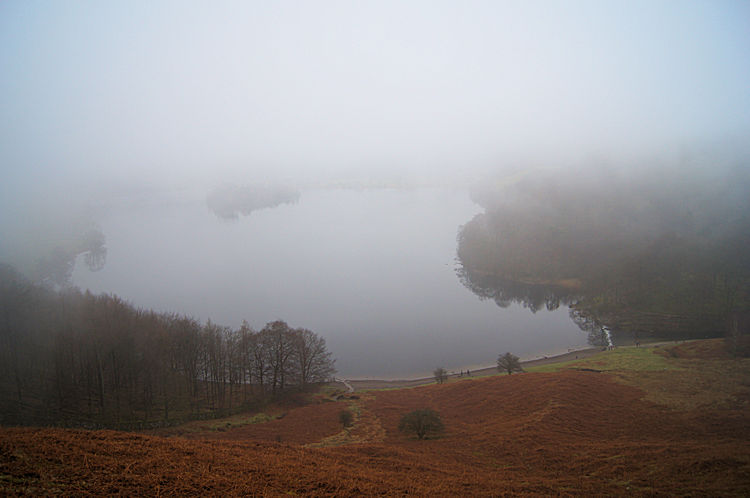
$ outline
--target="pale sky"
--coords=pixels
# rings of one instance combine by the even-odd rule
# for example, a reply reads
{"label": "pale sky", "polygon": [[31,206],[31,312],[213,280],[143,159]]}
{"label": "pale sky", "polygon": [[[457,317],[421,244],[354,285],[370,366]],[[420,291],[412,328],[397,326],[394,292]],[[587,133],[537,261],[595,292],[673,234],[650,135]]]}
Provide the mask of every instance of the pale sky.
{"label": "pale sky", "polygon": [[0,151],[3,196],[77,186],[108,188],[119,183],[174,187],[279,178],[351,177],[372,175],[441,176],[489,170],[527,161],[539,163],[647,153],[702,142],[740,141],[750,134],[750,2],[737,1],[460,1],[372,1],[231,2],[213,1],[5,1],[0,4]]}

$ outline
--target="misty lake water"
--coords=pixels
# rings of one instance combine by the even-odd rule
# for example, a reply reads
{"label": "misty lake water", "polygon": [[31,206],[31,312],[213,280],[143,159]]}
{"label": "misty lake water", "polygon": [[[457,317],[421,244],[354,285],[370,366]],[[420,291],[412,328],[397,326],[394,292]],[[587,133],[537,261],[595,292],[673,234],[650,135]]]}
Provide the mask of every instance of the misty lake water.
{"label": "misty lake water", "polygon": [[532,358],[586,345],[586,335],[570,320],[567,307],[533,313],[517,303],[502,309],[491,300],[481,300],[461,283],[456,275],[456,236],[459,228],[482,209],[470,201],[466,192],[440,189],[376,190],[313,189],[303,191],[298,203],[260,210],[232,221],[219,219],[202,200],[163,202],[119,202],[100,216],[100,225],[107,238],[107,261],[102,271],[90,272],[81,264],[76,265],[72,282],[83,289],[116,294],[139,307],[179,313],[237,328],[244,318],[257,330],[270,320],[283,319],[292,326],[309,328],[325,338],[341,376],[390,378],[426,374],[439,365],[451,370],[492,364],[500,352],[511,351],[523,358]]}

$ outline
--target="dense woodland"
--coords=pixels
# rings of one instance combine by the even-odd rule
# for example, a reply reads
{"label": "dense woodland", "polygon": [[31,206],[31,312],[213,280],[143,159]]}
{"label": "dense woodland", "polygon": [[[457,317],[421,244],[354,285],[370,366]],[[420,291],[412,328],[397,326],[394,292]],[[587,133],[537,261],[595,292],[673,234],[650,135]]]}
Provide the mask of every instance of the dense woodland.
{"label": "dense woodland", "polygon": [[9,266],[0,266],[0,424],[66,424],[93,427],[144,427],[173,424],[187,419],[212,417],[250,406],[294,390],[305,390],[312,385],[329,379],[334,372],[334,363],[323,338],[304,328],[293,328],[282,321],[269,322],[262,330],[255,331],[245,323],[236,330],[209,322],[204,325],[189,317],[138,309],[113,295],[96,295],[73,288],[58,291],[31,283]]}
{"label": "dense woodland", "polygon": [[644,173],[618,177],[571,172],[566,180],[549,174],[529,174],[494,187],[478,189],[474,197],[486,209],[460,229],[458,254],[462,267],[459,272],[464,283],[480,296],[494,299],[502,306],[516,299],[534,310],[557,305],[561,301],[575,302],[579,315],[589,322],[609,325],[617,335],[670,337],[679,334],[695,337],[723,335],[728,317],[748,310],[750,296],[750,172],[742,165],[730,168],[707,169],[702,173],[676,168],[656,177]]}

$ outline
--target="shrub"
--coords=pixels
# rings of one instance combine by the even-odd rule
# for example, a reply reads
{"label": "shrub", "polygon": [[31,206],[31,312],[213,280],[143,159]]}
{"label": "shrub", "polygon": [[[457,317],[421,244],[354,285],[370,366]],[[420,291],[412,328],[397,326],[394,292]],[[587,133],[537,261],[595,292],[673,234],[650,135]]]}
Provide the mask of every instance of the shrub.
{"label": "shrub", "polygon": [[406,433],[413,433],[417,435],[418,439],[422,440],[429,435],[435,435],[443,432],[444,426],[440,416],[437,412],[431,409],[422,409],[413,411],[402,416],[399,425],[399,431]]}
{"label": "shrub", "polygon": [[272,420],[272,417],[264,413],[259,413],[249,418],[249,423],[254,424],[260,423],[264,423]]}
{"label": "shrub", "polygon": [[339,414],[339,420],[343,427],[346,428],[351,426],[353,422],[353,415],[351,411],[347,410],[342,410]]}

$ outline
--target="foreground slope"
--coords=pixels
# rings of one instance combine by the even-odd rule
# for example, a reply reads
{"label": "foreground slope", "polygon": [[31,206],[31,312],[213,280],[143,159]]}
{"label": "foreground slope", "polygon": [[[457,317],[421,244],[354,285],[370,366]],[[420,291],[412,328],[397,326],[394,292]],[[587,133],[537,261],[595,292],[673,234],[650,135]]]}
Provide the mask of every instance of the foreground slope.
{"label": "foreground slope", "polygon": [[[750,495],[750,414],[741,392],[730,393],[731,403],[700,404],[684,409],[643,399],[650,393],[616,380],[616,375],[570,369],[566,371],[492,377],[416,388],[371,393],[349,403],[359,411],[358,425],[351,431],[364,436],[353,439],[364,443],[317,448],[276,442],[192,440],[103,431],[95,432],[48,429],[3,429],[0,433],[0,491],[12,494],[66,493],[265,495],[295,494],[302,495],[410,494],[427,495],[531,495],[568,494],[734,496]],[[448,431],[441,437],[420,442],[397,432],[398,418],[408,410],[430,406],[442,414]],[[700,378],[702,372],[684,368],[701,359],[660,357],[659,361]],[[288,416],[274,423],[291,435],[312,418]],[[651,383],[657,375],[675,375],[664,367],[647,375]],[[747,360],[737,360],[740,371],[747,371]]]}

